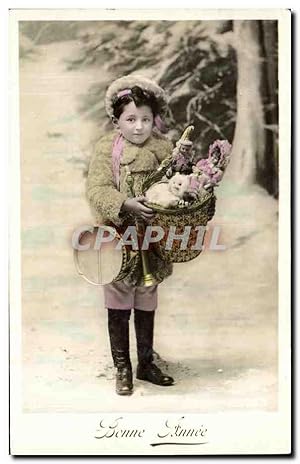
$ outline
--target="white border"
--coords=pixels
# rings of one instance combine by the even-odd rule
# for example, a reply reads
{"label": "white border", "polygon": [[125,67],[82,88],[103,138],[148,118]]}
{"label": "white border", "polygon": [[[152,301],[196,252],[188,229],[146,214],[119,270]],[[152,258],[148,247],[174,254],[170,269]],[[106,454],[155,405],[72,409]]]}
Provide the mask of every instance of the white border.
{"label": "white border", "polygon": [[174,20],[194,20],[196,19],[215,20],[220,18],[225,19],[239,20],[246,19],[274,20],[283,18],[289,16],[288,10],[280,10],[269,8],[256,10],[250,9],[214,9],[196,10],[192,8],[180,9],[181,8],[142,9],[138,10],[129,8],[123,9],[73,9],[47,9],[33,10],[29,9],[17,10],[13,10],[9,13],[13,16],[16,15],[19,20],[67,20],[71,21],[76,20],[84,21],[93,20],[115,20],[119,19],[128,20],[139,20],[143,19],[152,20],[159,20],[163,19]]}

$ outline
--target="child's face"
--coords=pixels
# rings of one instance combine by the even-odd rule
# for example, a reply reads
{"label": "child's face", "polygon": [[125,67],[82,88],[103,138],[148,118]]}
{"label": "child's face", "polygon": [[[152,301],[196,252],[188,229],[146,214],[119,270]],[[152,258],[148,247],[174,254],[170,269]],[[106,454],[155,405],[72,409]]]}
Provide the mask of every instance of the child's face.
{"label": "child's face", "polygon": [[137,145],[142,144],[149,138],[152,132],[154,117],[151,108],[147,106],[136,107],[135,102],[131,102],[125,106],[123,112],[115,124],[125,138],[132,143]]}

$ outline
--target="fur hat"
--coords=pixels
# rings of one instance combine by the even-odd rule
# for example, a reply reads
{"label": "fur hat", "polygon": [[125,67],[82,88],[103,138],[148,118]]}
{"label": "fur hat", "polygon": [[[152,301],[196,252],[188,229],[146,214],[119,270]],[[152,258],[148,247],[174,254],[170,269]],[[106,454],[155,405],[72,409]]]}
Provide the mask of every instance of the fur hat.
{"label": "fur hat", "polygon": [[108,87],[105,98],[105,107],[107,114],[111,117],[113,114],[113,101],[121,91],[133,88],[135,86],[139,86],[141,89],[151,93],[156,97],[158,105],[160,115],[163,116],[166,111],[167,106],[167,102],[165,93],[163,89],[152,80],[141,75],[135,74],[131,74],[122,77],[116,80]]}

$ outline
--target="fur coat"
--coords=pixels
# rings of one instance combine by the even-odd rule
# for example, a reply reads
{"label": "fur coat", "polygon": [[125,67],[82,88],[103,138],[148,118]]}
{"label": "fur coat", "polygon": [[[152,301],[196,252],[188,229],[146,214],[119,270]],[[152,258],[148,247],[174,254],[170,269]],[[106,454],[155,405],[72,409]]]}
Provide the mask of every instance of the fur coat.
{"label": "fur coat", "polygon": [[[128,188],[125,181],[126,173],[125,167],[128,166],[134,181],[134,190],[136,196],[141,195],[141,183],[145,175],[158,168],[162,160],[166,158],[173,151],[173,145],[167,138],[154,132],[150,137],[143,145],[139,146],[125,140],[123,152],[120,165],[120,186],[117,190],[113,175],[112,164],[112,146],[117,133],[114,131],[103,136],[97,143],[90,163],[86,189],[87,199],[90,205],[97,225],[106,224],[113,224],[118,228],[125,225],[134,224],[134,219],[127,215],[121,214],[121,208],[124,202],[128,197]],[[150,269],[157,280],[159,282],[172,273],[172,265],[162,261],[153,251],[149,250],[149,261]],[[126,281],[132,285],[139,285],[142,276],[141,265],[139,262],[134,271],[129,274]]]}

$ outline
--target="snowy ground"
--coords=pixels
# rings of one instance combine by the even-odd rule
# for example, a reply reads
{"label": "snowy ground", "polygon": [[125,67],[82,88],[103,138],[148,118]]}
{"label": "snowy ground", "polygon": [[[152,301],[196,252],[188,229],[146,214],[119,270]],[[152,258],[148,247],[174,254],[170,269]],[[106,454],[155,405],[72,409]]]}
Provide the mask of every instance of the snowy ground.
{"label": "snowy ground", "polygon": [[[79,225],[91,223],[91,216],[84,197],[84,183],[81,166],[70,162],[70,158],[79,157],[89,150],[89,141],[95,138],[97,129],[95,123],[79,116],[77,111],[80,97],[92,83],[106,78],[93,68],[67,72],[64,60],[77,46],[76,41],[37,47],[39,53],[30,60],[23,61],[20,68],[22,216],[23,405],[26,412],[57,412],[164,411],[207,412],[234,410],[272,410],[277,408],[277,202],[259,188],[244,189],[235,187],[227,177],[217,192],[217,211],[212,223],[221,227],[221,241],[226,247],[225,251],[206,251],[192,262],[175,266],[174,275],[161,284],[155,336],[155,349],[163,359],[162,364],[176,380],[176,385],[165,389],[136,380],[134,396],[122,398],[114,394],[114,382],[101,289],[88,284],[75,273],[70,241],[73,230]],[[136,361],[133,330],[131,334],[132,360]]]}

